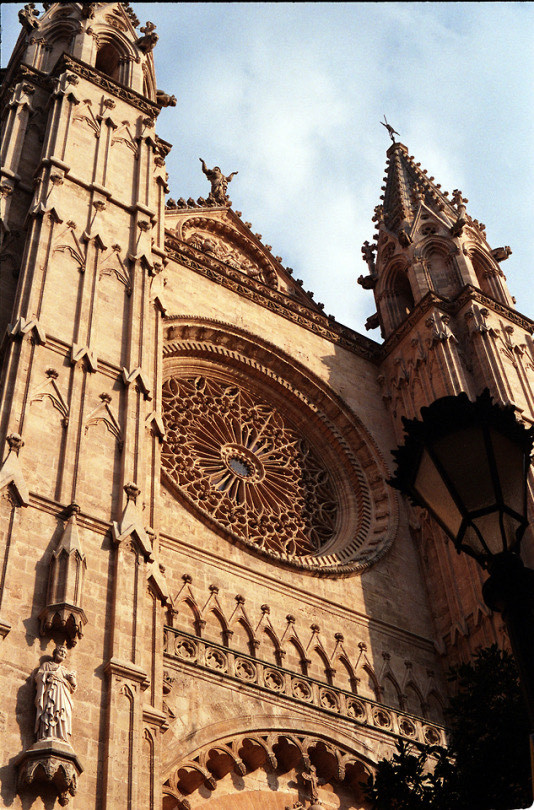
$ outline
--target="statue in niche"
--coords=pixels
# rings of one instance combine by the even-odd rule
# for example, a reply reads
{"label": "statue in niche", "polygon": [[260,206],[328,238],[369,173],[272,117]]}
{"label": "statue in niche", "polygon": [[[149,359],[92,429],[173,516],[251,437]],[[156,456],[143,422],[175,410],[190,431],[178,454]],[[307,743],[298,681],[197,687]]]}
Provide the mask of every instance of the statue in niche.
{"label": "statue in niche", "polygon": [[72,732],[72,701],[71,694],[77,689],[76,672],[68,670],[63,664],[68,650],[65,645],[59,645],[54,649],[52,661],[47,661],[41,665],[35,676],[37,692],[35,700],[36,712],[35,732],[38,741],[53,739],[68,742],[68,737]]}
{"label": "statue in niche", "polygon": [[233,177],[239,173],[236,171],[227,176],[223,174],[220,168],[216,166],[212,169],[208,169],[203,159],[199,158],[202,165],[202,169],[211,184],[211,191],[207,199],[219,205],[223,205],[228,201],[227,188]]}

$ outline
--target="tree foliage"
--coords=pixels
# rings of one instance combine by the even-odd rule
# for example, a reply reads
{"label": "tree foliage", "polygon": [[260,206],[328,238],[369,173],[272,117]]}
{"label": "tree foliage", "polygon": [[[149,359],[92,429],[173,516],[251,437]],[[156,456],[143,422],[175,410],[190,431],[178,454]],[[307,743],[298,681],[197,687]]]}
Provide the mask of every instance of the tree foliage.
{"label": "tree foliage", "polygon": [[494,645],[477,651],[472,662],[455,667],[450,674],[450,680],[455,682],[458,693],[451,699],[447,714],[449,747],[418,747],[399,741],[393,759],[379,761],[375,775],[365,785],[364,790],[373,810],[514,810],[532,806],[529,746],[529,723],[519,687],[517,670],[513,657]]}

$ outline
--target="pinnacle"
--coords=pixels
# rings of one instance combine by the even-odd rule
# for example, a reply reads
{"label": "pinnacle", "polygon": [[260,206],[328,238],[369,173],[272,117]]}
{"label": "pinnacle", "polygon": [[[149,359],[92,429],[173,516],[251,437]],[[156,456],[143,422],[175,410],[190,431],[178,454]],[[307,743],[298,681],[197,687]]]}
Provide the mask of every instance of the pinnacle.
{"label": "pinnacle", "polygon": [[451,200],[447,199],[448,192],[441,192],[441,185],[434,182],[434,177],[428,175],[427,170],[421,168],[421,163],[416,163],[413,156],[409,155],[408,148],[400,142],[394,142],[387,151],[387,169],[382,188],[383,212],[384,223],[390,231],[397,232],[410,224],[421,202],[438,212],[443,212],[453,220],[457,219],[457,212]]}

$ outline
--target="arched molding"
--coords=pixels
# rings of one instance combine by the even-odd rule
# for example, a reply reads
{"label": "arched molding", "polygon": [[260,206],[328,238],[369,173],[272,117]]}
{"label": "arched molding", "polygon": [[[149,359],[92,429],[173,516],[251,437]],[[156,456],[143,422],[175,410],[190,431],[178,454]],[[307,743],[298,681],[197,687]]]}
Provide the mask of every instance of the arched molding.
{"label": "arched molding", "polygon": [[509,294],[505,284],[505,276],[497,261],[480,245],[474,241],[464,242],[463,251],[471,266],[475,285],[486,295],[508,306],[513,306],[513,302]]}
{"label": "arched molding", "polygon": [[241,742],[249,738],[258,740],[264,747],[267,752],[272,750],[272,745],[280,735],[287,736],[296,746],[299,735],[335,745],[341,752],[354,754],[371,766],[377,763],[363,736],[354,732],[354,727],[336,727],[334,740],[332,736],[333,731],[331,719],[307,718],[304,725],[302,717],[283,716],[254,714],[224,719],[202,727],[193,729],[186,739],[178,740],[164,737],[162,743],[162,776],[164,781],[179,768],[182,762],[191,762],[202,752],[222,743],[233,742]]}
{"label": "arched molding", "polygon": [[[201,796],[205,797],[205,788],[212,791],[211,798],[216,800],[218,782],[232,770],[246,781],[240,785],[240,792],[246,789],[248,775],[261,768],[271,772],[301,775],[314,767],[321,782],[328,784],[334,794],[338,788],[358,791],[360,781],[373,772],[375,763],[370,756],[370,749],[358,735],[347,735],[342,731],[332,738],[332,730],[312,722],[304,730],[284,718],[280,719],[269,717],[265,726],[260,723],[265,718],[245,718],[246,726],[257,721],[254,729],[239,727],[239,718],[232,724],[240,730],[218,736],[215,726],[202,730],[205,737],[212,737],[196,747],[193,741],[189,741],[189,749],[185,756],[175,755],[163,769],[163,793],[179,800],[186,799],[194,808],[197,789],[202,788]],[[289,794],[292,788],[286,788]]]}
{"label": "arched molding", "polygon": [[375,693],[375,700],[380,701],[382,697],[382,689],[377,676],[371,664],[366,660],[362,667],[363,672],[368,676],[370,682]]}
{"label": "arched molding", "polygon": [[92,32],[96,43],[95,58],[98,51],[105,45],[110,44],[116,49],[120,58],[138,62],[140,58],[134,45],[123,33],[114,28],[111,28],[108,24],[96,22],[92,27]]}
{"label": "arched molding", "polygon": [[204,231],[216,235],[223,241],[235,247],[245,255],[255,265],[259,268],[262,273],[264,282],[274,289],[278,289],[278,275],[275,264],[266,251],[256,244],[244,234],[219,219],[198,215],[179,220],[174,233],[180,239],[186,242],[190,240],[196,230]]}
{"label": "arched molding", "polygon": [[355,671],[350,661],[345,653],[343,653],[336,658],[335,661],[339,662],[346,672],[350,683],[351,691],[357,694],[357,687],[358,679]]}
{"label": "arched molding", "polygon": [[267,636],[272,646],[274,653],[274,657],[277,664],[281,666],[286,654],[277,635],[272,626],[263,626],[263,633]]}
{"label": "arched molding", "polygon": [[457,258],[461,252],[457,242],[449,237],[437,235],[430,235],[416,246],[414,253],[414,258],[426,267],[429,281],[434,291],[439,295],[445,298],[453,299],[459,294],[465,283],[460,270]]}
{"label": "arched molding", "polygon": [[390,684],[393,688],[396,698],[393,708],[404,708],[404,704],[403,695],[398,681],[390,669],[382,678],[380,689],[380,693],[383,700],[387,705],[390,705],[386,698],[387,686],[386,682]]}
{"label": "arched molding", "polygon": [[147,55],[142,67],[143,77],[143,94],[152,101],[156,103],[156,91],[157,91],[153,58],[151,53]]}
{"label": "arched molding", "polygon": [[[316,553],[286,557],[277,551],[250,546],[256,553],[315,574],[348,574],[368,568],[386,552],[395,538],[398,527],[397,500],[386,483],[389,474],[380,450],[362,422],[326,384],[271,344],[234,326],[210,320],[173,316],[166,320],[164,352],[164,379],[214,375],[232,385],[243,384],[247,390],[253,385],[263,399],[289,417],[297,430],[303,429],[331,476],[339,505],[337,521],[332,537]],[[164,470],[162,479],[172,492],[203,515],[207,522],[239,545],[249,548],[245,539],[214,521],[209,511],[193,501]]]}
{"label": "arched molding", "polygon": [[410,266],[405,256],[394,256],[387,264],[382,278],[377,286],[375,294],[385,333],[388,334],[403,322],[414,308],[415,302],[414,290],[409,274]]}
{"label": "arched molding", "polygon": [[[406,711],[411,711],[415,714],[422,715],[426,714],[425,708],[426,708],[424,697],[419,686],[413,678],[411,678],[405,683],[404,690],[403,701],[405,704]],[[418,705],[413,707],[413,708],[409,706],[409,690],[411,690],[416,697]]]}
{"label": "arched molding", "polygon": [[246,616],[242,615],[237,615],[232,618],[229,628],[234,640],[233,648],[237,650],[235,643],[236,635],[241,633],[241,635],[245,634],[247,641],[248,652],[251,656],[255,656],[256,652],[256,648],[259,644],[253,629]]}
{"label": "arched molding", "polygon": [[191,593],[178,598],[173,604],[172,608],[178,618],[176,624],[181,625],[180,617],[183,617],[183,613],[181,613],[180,608],[181,605],[186,605],[189,609],[189,616],[192,616],[192,624],[194,631],[198,636],[202,635],[202,627],[205,622],[202,618],[201,613],[201,609]]}
{"label": "arched molding", "polygon": [[310,662],[305,651],[304,647],[296,635],[290,635],[285,641],[285,649],[286,653],[292,647],[296,652],[299,659],[300,672],[304,675],[308,675],[309,666]]}
{"label": "arched molding", "polygon": [[206,622],[206,628],[208,625],[210,616],[213,615],[213,616],[219,624],[222,640],[225,646],[228,646],[231,637],[233,633],[223,612],[219,606],[213,605],[202,611],[202,620]]}

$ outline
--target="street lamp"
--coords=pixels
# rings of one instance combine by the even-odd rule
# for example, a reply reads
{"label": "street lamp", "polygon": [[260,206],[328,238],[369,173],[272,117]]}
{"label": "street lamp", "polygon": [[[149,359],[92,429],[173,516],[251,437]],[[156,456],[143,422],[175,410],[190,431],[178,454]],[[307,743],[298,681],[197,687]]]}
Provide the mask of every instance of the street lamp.
{"label": "street lamp", "polygon": [[516,420],[513,406],[495,406],[487,389],[472,403],[465,393],[442,398],[421,410],[421,420],[403,420],[406,435],[404,444],[393,453],[397,464],[396,472],[389,482],[418,506],[427,509],[452,540],[458,552],[465,551],[491,574],[483,587],[484,600],[491,609],[502,613],[520,674],[520,679],[530,718],[531,729],[534,733],[534,571],[525,567],[519,555],[521,540],[528,525],[527,508],[527,482],[534,437],[534,428],[526,428]]}

